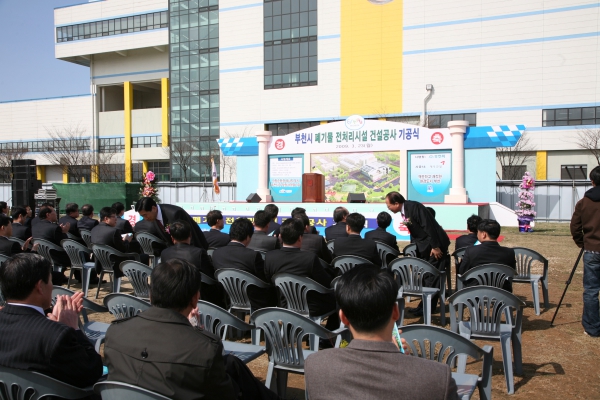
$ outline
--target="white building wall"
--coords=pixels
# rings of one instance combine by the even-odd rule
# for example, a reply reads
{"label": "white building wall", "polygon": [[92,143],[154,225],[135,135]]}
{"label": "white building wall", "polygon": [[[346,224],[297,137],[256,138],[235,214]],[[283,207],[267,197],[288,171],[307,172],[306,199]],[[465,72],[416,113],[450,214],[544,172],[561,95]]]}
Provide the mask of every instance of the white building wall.
{"label": "white building wall", "polygon": [[127,51],[126,56],[122,56],[116,53],[110,53],[94,55],[91,67],[91,72],[93,83],[97,85],[101,85],[120,84],[125,81],[131,81],[135,82],[153,80],[158,80],[169,76],[169,57],[166,50],[162,52],[154,48],[148,48],[148,49],[132,50]]}
{"label": "white building wall", "polygon": [[124,137],[124,111],[112,111],[108,112],[99,112],[99,137]]}

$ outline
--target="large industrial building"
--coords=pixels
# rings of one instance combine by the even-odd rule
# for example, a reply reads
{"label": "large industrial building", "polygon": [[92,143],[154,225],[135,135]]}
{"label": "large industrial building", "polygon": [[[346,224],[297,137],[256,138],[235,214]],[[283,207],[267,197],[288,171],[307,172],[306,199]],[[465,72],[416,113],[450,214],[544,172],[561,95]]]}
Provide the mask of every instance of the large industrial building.
{"label": "large industrial building", "polygon": [[[210,181],[210,157],[219,165],[222,180],[236,180],[234,165],[220,157],[216,138],[250,136],[256,131],[269,130],[279,136],[317,124],[340,120],[356,115],[443,128],[449,120],[468,120],[472,126],[525,124],[528,144],[510,152],[497,165],[498,177],[506,179],[529,170],[540,180],[583,179],[598,162],[589,150],[581,149],[582,134],[600,132],[600,1],[572,0],[509,1],[379,0],[102,0],[55,9],[55,57],[90,69],[90,94],[76,96],[0,103],[0,149],[4,152],[19,149],[38,161],[38,177],[47,182],[137,180],[144,169],[153,169],[162,181]],[[54,148],[89,154],[76,168],[66,169],[46,154]]]}

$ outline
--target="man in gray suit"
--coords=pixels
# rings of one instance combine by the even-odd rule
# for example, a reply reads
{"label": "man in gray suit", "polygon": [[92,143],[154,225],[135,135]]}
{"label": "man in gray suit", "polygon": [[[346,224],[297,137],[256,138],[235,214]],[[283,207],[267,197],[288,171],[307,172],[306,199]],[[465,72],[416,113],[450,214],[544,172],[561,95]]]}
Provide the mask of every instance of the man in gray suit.
{"label": "man in gray suit", "polygon": [[354,398],[355,399],[409,399],[414,400],[445,399],[458,399],[457,388],[448,365],[402,354],[392,338],[393,325],[399,316],[399,311],[396,301],[398,286],[391,274],[387,271],[378,269],[357,267],[343,274],[337,283],[335,295],[340,309],[339,313],[341,321],[349,328],[354,338],[346,348],[326,349],[310,355],[305,361],[305,377],[308,394],[311,400]]}

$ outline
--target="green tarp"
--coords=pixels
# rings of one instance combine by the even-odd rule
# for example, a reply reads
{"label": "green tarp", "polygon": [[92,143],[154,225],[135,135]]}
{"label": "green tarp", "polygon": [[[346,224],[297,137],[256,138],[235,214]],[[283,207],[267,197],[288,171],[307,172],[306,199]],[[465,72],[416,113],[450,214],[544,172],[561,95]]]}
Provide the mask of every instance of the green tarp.
{"label": "green tarp", "polygon": [[130,209],[131,204],[133,204],[138,200],[140,187],[139,183],[74,183],[64,184],[54,183],[53,187],[57,192],[57,197],[61,198],[60,205],[60,213],[63,214],[67,203],[77,203],[80,208],[85,204],[92,204],[94,208],[96,215],[102,207],[110,206],[117,201],[124,203],[126,211]]}

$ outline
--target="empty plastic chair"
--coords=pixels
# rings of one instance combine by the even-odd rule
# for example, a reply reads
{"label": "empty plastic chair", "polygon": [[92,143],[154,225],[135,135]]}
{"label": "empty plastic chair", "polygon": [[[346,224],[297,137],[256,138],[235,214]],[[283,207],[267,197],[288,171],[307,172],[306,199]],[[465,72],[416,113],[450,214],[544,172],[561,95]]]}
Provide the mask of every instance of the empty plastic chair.
{"label": "empty plastic chair", "polygon": [[97,300],[104,273],[109,274],[112,281],[112,293],[118,293],[120,289],[121,278],[114,277],[114,265],[116,261],[111,260],[111,257],[128,258],[132,258],[136,261],[140,262],[139,254],[135,253],[123,253],[107,245],[94,245],[92,247],[95,256],[100,263],[102,270],[99,277],[96,298]]}
{"label": "empty plastic chair", "polygon": [[69,239],[65,239],[61,241],[61,245],[68,255],[71,262],[71,268],[67,285],[69,289],[74,270],[81,270],[82,286],[82,290],[85,297],[87,297],[91,273],[91,269],[95,268],[95,262],[89,261],[92,251],[77,241]]}
{"label": "empty plastic chair", "polygon": [[168,245],[165,241],[147,232],[140,232],[135,234],[135,239],[139,242],[141,247],[145,254],[149,255],[149,261],[151,269],[156,265],[156,261],[154,253],[154,243],[163,247],[167,247]]}
{"label": "empty plastic chair", "polygon": [[37,400],[43,398],[80,399],[88,397],[94,393],[88,388],[83,389],[72,386],[37,372],[16,369],[0,366],[0,398],[3,400]]}
{"label": "empty plastic chair", "polygon": [[119,267],[123,273],[128,279],[132,286],[136,297],[145,299],[149,299],[150,295],[150,291],[149,278],[153,270],[149,266],[137,261],[128,261],[122,261]]}
{"label": "empty plastic chair", "polygon": [[[450,318],[452,331],[460,334],[468,339],[497,340],[501,342],[502,353],[507,390],[509,394],[514,393],[513,366],[511,351],[514,356],[514,369],[517,374],[522,374],[522,355],[521,328],[524,303],[511,293],[502,289],[488,286],[474,286],[459,291],[449,298],[451,306]],[[463,315],[459,311],[460,304],[469,310],[470,320],[465,322]],[[513,310],[517,316],[512,318]],[[502,320],[505,315],[509,318]]]}
{"label": "empty plastic chair", "polygon": [[103,301],[104,305],[113,316],[117,319],[128,318],[136,315],[143,311],[144,311],[151,307],[150,303],[136,297],[125,294],[118,293],[114,293],[106,296]]}
{"label": "empty plastic chair", "polygon": [[512,281],[517,272],[514,269],[506,265],[500,264],[482,264],[484,265],[479,265],[467,271],[461,275],[457,275],[457,290],[463,289],[466,285],[467,281],[471,280],[476,281],[478,286],[490,286],[500,288],[502,289],[506,281]]}
{"label": "empty plastic chair", "polygon": [[388,258],[390,259],[399,257],[400,252],[389,245],[378,241],[375,241],[379,255],[382,261],[382,268],[387,269],[388,267]]}
{"label": "empty plastic chair", "polygon": [[404,247],[402,252],[405,257],[416,257],[417,248],[416,244],[412,243]]}
{"label": "empty plastic chair", "polygon": [[[451,373],[458,387],[459,395],[463,400],[467,400],[471,398],[474,388],[477,387],[479,392],[479,398],[483,400],[491,400],[491,390],[493,355],[493,347],[488,345],[481,348],[467,339],[458,334],[439,327],[423,325],[409,325],[402,328],[402,336],[406,341],[413,355],[419,357],[446,364],[452,368],[455,364],[455,361],[459,361],[456,373]],[[477,361],[482,360],[481,375],[466,374],[466,359],[468,355]]]}
{"label": "empty plastic chair", "polygon": [[96,393],[101,395],[102,400],[120,400],[124,399],[131,400],[168,400],[169,398],[157,393],[129,384],[113,381],[105,381],[96,383],[93,388]]}
{"label": "empty plastic chair", "polygon": [[[392,261],[389,266],[397,281],[399,286],[403,288],[403,296],[418,296],[422,297],[423,307],[423,313],[425,324],[431,325],[431,309],[436,306],[431,304],[434,295],[439,294],[440,312],[442,326],[446,325],[445,310],[445,272],[439,270],[432,265],[425,261],[414,257],[402,257]],[[435,277],[439,277],[440,287],[434,288],[424,286],[424,278],[428,275]]]}
{"label": "empty plastic chair", "polygon": [[[544,306],[547,310],[549,306],[548,283],[548,260],[540,254],[530,249],[519,247],[514,248],[516,259],[517,274],[513,279],[513,283],[530,283],[532,291],[535,314],[540,316],[540,304],[538,283],[541,282],[542,290],[544,301]],[[532,265],[535,260],[543,264],[543,271],[541,275],[531,273]]]}

